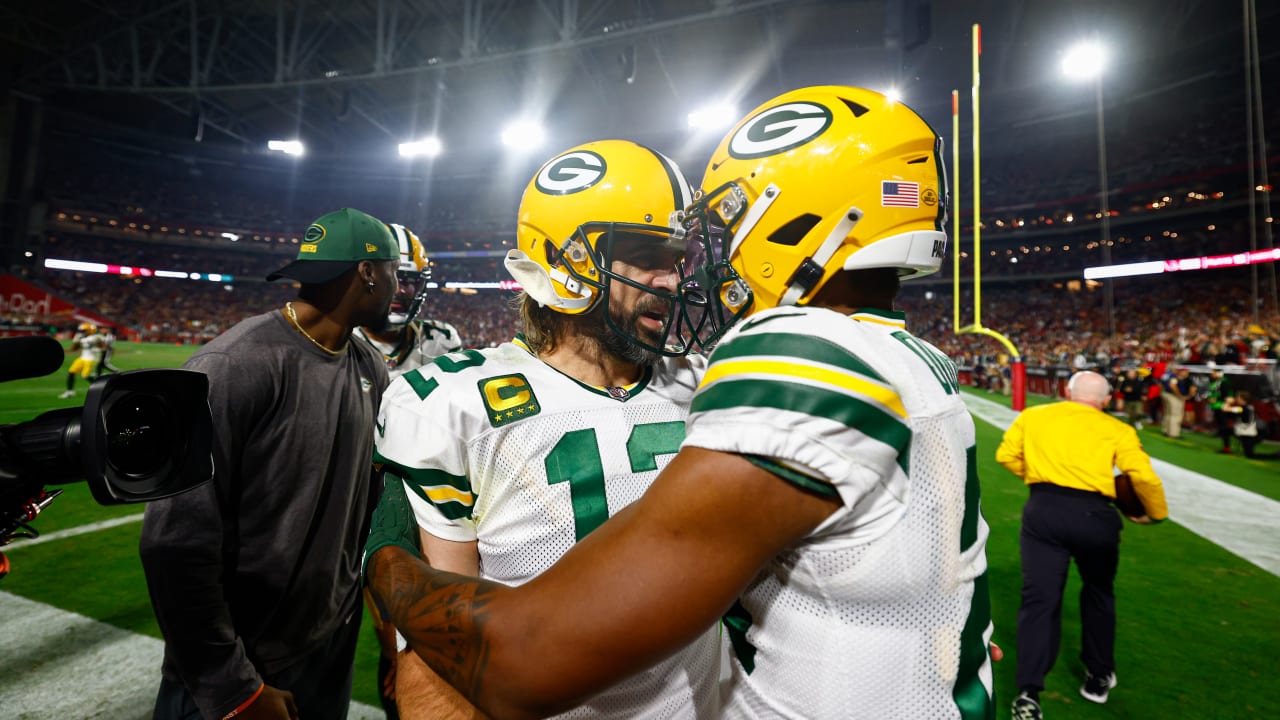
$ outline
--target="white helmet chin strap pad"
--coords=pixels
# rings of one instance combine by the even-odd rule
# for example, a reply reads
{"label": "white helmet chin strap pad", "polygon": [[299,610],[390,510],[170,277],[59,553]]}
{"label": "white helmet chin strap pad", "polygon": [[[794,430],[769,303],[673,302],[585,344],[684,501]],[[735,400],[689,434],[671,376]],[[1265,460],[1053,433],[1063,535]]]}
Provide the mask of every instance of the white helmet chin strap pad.
{"label": "white helmet chin strap pad", "polygon": [[[583,286],[561,271],[553,271],[554,277],[544,268],[518,249],[512,249],[507,252],[504,264],[508,272],[522,287],[525,292],[542,306],[575,310],[584,309],[592,303],[592,288]],[[559,281],[562,285],[574,287],[579,293],[579,298],[564,298],[554,290],[553,279]]]}

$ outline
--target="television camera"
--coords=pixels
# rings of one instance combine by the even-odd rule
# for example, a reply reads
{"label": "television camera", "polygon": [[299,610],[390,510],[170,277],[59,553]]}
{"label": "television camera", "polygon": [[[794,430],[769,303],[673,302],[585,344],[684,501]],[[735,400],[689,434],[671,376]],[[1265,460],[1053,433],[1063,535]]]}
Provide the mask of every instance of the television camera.
{"label": "television camera", "polygon": [[[130,370],[105,376],[90,385],[84,406],[51,410],[25,422],[0,426],[0,547],[20,538],[34,538],[40,534],[28,524],[64,491],[45,486],[87,481],[94,500],[101,505],[147,502],[180,493],[206,482],[213,476],[211,414],[207,399],[208,381],[203,373],[173,369]],[[0,382],[48,375],[60,369],[64,356],[62,346],[52,337],[0,338]],[[0,552],[0,578],[9,572],[8,560]]]}

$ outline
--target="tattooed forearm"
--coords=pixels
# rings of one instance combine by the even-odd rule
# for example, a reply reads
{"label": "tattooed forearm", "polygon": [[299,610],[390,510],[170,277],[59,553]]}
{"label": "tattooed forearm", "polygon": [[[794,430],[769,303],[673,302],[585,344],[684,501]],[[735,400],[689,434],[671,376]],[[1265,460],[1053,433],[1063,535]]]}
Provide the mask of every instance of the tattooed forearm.
{"label": "tattooed forearm", "polygon": [[479,707],[490,653],[489,639],[485,634],[488,606],[493,597],[510,589],[500,584],[432,569],[419,559],[399,548],[391,547],[379,550],[370,561],[368,577],[381,612],[406,638],[411,648],[438,674]]}

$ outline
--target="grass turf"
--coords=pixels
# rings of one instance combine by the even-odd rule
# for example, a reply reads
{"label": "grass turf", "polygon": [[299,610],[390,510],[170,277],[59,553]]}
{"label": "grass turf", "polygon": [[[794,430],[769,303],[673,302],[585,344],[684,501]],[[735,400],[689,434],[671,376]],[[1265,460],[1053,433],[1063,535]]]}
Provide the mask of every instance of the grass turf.
{"label": "grass turf", "polygon": [[[1076,691],[1083,678],[1079,663],[1078,580],[1073,574],[1066,592],[1061,653],[1041,701],[1050,720],[1158,717],[1212,720],[1280,716],[1280,685],[1267,680],[1270,656],[1280,644],[1280,579],[1171,522],[1149,527],[1125,525],[1117,587],[1119,614],[1117,656],[1119,684],[1104,707],[1085,702]],[[35,546],[11,549],[12,574],[0,583],[0,589],[159,638],[137,553],[140,523],[133,523]],[[1016,663],[1015,625],[1021,581],[1017,539],[1026,488],[992,459],[1001,431],[978,422],[979,471],[983,480],[983,510],[992,531],[988,547],[996,638],[1008,655],[995,671],[998,717],[1007,717]],[[1213,437],[1186,433],[1180,441],[1166,441],[1157,431],[1143,430],[1143,440],[1152,455],[1278,499],[1275,483],[1280,465],[1215,454]],[[58,401],[66,373],[6,384],[0,399],[0,423],[20,422],[52,407],[72,407],[84,402],[84,384],[78,380],[76,399]],[[44,533],[141,511],[137,506],[97,507],[83,484],[69,484],[66,491],[34,525]],[[114,363],[123,368],[177,367],[194,348],[121,344]],[[378,649],[366,617],[356,658],[354,699],[376,706],[375,672]],[[1000,396],[977,394],[1000,402]]]}

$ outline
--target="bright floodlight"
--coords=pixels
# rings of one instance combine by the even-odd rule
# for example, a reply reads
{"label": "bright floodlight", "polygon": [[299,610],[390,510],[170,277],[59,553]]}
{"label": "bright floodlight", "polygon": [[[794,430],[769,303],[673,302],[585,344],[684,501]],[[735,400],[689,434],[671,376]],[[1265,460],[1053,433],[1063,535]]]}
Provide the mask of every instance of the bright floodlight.
{"label": "bright floodlight", "polygon": [[887,100],[892,103],[896,103],[900,102],[902,98],[901,93],[897,87],[889,87],[884,93]]}
{"label": "bright floodlight", "polygon": [[501,136],[502,143],[508,147],[519,150],[533,149],[542,145],[545,139],[545,133],[540,124],[527,120],[516,120],[507,125],[502,131]]}
{"label": "bright floodlight", "polygon": [[401,157],[415,157],[422,156],[433,157],[440,154],[442,150],[442,145],[440,139],[435,136],[430,136],[419,140],[398,144],[398,152]]}
{"label": "bright floodlight", "polygon": [[739,112],[735,106],[725,103],[717,103],[703,106],[689,113],[687,117],[689,128],[697,130],[710,130],[726,128],[730,126],[740,118]]}
{"label": "bright floodlight", "polygon": [[1091,41],[1079,44],[1069,49],[1062,59],[1062,72],[1068,77],[1074,79],[1092,79],[1101,75],[1105,69],[1108,58],[1106,50],[1099,43]]}
{"label": "bright floodlight", "polygon": [[289,155],[300,156],[304,154],[305,150],[303,143],[297,140],[270,140],[268,143],[269,150],[282,152]]}

